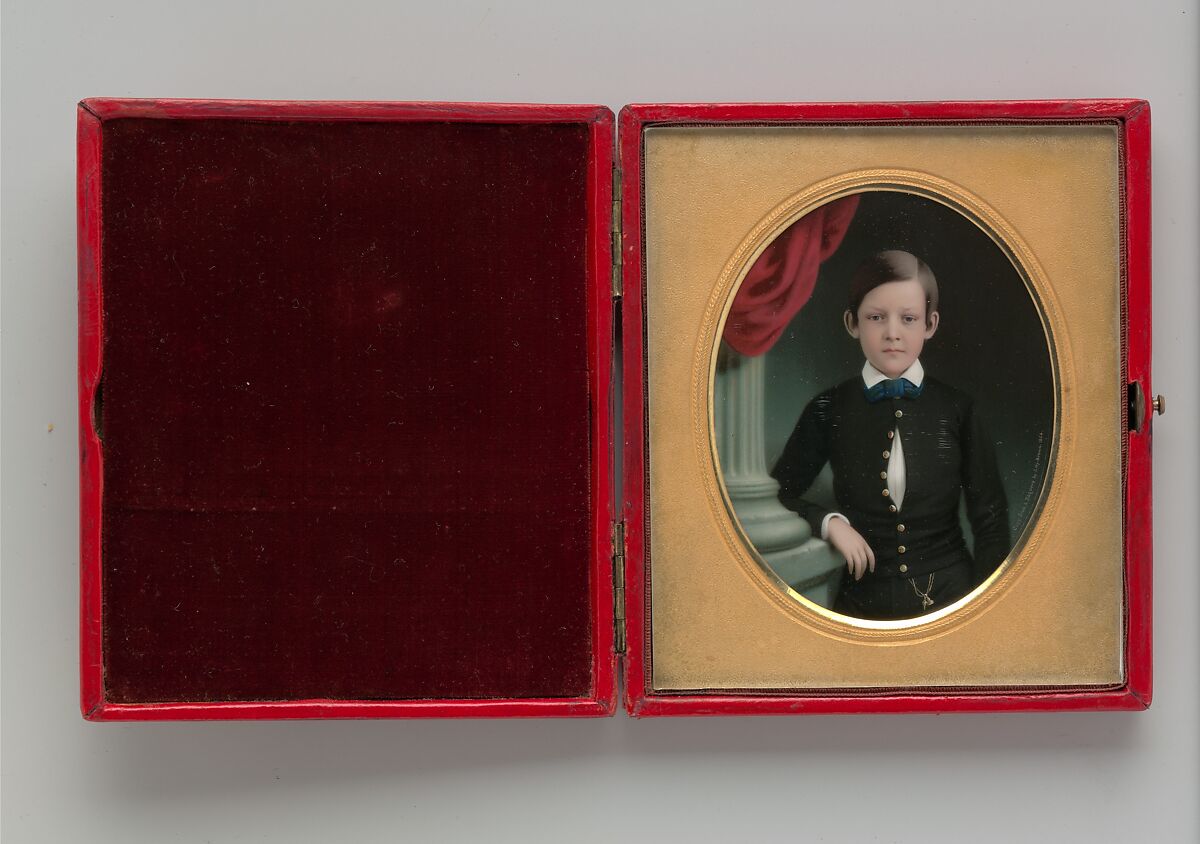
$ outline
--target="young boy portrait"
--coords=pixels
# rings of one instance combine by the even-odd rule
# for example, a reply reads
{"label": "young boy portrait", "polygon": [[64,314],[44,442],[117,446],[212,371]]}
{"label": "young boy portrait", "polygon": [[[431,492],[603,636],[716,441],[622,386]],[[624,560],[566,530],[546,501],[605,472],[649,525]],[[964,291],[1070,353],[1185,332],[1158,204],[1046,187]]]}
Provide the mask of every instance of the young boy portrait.
{"label": "young boy portrait", "polygon": [[[864,360],[860,374],[818,394],[804,409],[771,473],[780,484],[779,501],[808,521],[813,531],[845,557],[846,570],[833,610],[849,616],[877,620],[913,618],[942,608],[967,594],[1000,564],[1011,549],[1008,509],[993,446],[972,397],[927,373],[919,360],[926,342],[933,340],[939,327],[938,286],[933,271],[908,251],[890,250],[870,256],[851,277],[844,329],[860,344]],[[804,497],[827,462],[831,468],[836,509],[826,509]],[[958,515],[963,501],[973,537],[973,552],[969,549]]]}

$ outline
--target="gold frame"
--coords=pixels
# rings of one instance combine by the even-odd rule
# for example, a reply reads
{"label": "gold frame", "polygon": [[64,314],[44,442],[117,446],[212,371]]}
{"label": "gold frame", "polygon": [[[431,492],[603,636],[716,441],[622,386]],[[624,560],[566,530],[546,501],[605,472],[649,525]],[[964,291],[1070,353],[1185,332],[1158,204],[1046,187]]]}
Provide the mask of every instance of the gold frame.
{"label": "gold frame", "polygon": [[[781,592],[808,611],[798,614],[802,622],[814,624],[832,635],[858,640],[916,638],[942,634],[987,608],[1018,575],[1029,555],[1036,552],[1039,524],[1051,517],[1059,502],[1050,493],[1056,456],[1061,445],[1060,358],[1071,359],[1069,349],[1056,350],[1055,336],[1066,337],[1050,284],[1031,251],[1012,226],[979,198],[946,181],[915,171],[885,169],[845,173],[808,187],[772,210],[749,234],[728,262],[714,288],[696,352],[698,356],[710,347],[707,388],[708,435],[713,474],[706,476],[708,494],[719,496],[732,526],[758,572],[772,588],[773,597]],[[811,602],[779,579],[745,534],[728,495],[717,451],[714,398],[719,342],[732,304],[749,269],[774,239],[788,227],[821,206],[848,195],[881,190],[915,194],[940,203],[963,214],[1001,248],[1021,277],[1038,310],[1050,355],[1052,381],[1056,398],[1050,456],[1038,499],[1027,522],[1004,563],[975,590],[952,604],[918,618],[890,621],[850,618]],[[705,394],[693,385],[693,395],[700,399]],[[715,320],[710,319],[714,304],[719,310]],[[738,563],[746,563],[746,555],[738,554]]]}

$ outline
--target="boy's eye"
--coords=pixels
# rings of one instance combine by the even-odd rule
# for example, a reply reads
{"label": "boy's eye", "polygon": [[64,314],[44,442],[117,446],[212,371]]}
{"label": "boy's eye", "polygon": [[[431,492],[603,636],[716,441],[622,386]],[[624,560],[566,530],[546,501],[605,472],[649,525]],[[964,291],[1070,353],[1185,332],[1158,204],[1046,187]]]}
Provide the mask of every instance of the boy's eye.
{"label": "boy's eye", "polygon": [[916,322],[916,317],[911,315],[905,315],[903,319],[907,323],[911,323]]}

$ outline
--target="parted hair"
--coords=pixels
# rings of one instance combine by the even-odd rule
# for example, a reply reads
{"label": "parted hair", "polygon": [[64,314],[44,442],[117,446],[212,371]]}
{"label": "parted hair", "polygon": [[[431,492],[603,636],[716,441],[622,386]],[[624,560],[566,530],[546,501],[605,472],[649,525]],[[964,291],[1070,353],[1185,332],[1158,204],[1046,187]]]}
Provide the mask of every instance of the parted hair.
{"label": "parted hair", "polygon": [[926,312],[926,325],[930,324],[933,312],[937,311],[939,295],[937,281],[932,271],[926,263],[908,252],[899,250],[887,250],[875,254],[864,261],[852,275],[849,287],[849,312],[851,324],[857,325],[859,309],[864,299],[870,291],[884,284],[895,281],[917,280],[925,292]]}

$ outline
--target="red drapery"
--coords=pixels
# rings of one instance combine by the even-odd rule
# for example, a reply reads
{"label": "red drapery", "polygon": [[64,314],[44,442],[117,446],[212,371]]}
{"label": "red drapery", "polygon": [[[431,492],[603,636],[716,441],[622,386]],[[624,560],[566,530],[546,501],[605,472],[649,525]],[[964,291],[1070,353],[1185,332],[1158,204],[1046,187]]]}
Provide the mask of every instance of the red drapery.
{"label": "red drapery", "polygon": [[723,336],[726,342],[739,353],[751,357],[763,354],[773,346],[789,322],[810,298],[817,279],[819,267],[839,246],[857,209],[859,195],[852,195],[827,204],[806,215],[780,234],[765,250],[750,269],[733,303]]}

